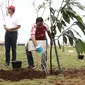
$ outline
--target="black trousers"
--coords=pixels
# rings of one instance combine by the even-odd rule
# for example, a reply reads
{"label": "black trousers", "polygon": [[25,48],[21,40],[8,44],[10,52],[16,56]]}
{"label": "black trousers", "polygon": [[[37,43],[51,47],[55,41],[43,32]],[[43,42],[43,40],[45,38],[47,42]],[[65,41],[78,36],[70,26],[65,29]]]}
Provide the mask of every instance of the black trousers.
{"label": "black trousers", "polygon": [[9,65],[10,61],[10,48],[12,48],[12,61],[15,61],[16,59],[16,50],[17,36],[17,31],[11,31],[13,32],[6,31],[5,36],[5,49],[6,63],[8,63]]}
{"label": "black trousers", "polygon": [[26,53],[29,66],[33,66],[34,65],[34,61],[33,56],[31,51],[28,51],[28,43],[26,46]]}

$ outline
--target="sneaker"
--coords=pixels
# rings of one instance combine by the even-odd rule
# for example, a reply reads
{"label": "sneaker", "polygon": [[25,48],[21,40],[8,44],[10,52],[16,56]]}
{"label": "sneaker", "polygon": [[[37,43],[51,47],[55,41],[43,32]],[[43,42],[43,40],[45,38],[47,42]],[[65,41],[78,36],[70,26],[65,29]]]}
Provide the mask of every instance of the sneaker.
{"label": "sneaker", "polygon": [[32,65],[28,66],[28,68],[35,69],[36,68],[35,65]]}
{"label": "sneaker", "polygon": [[8,66],[9,66],[9,63],[6,63],[3,65]]}
{"label": "sneaker", "polygon": [[43,75],[46,76],[48,74],[46,70],[42,70]]}
{"label": "sneaker", "polygon": [[47,74],[47,70],[46,69],[42,69],[42,72],[46,74]]}

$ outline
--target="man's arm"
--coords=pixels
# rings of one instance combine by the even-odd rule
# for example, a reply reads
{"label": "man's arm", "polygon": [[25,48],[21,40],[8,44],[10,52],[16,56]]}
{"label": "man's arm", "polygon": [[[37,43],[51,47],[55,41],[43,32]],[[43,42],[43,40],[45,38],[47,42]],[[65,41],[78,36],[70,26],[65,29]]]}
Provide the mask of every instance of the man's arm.
{"label": "man's arm", "polygon": [[6,31],[10,31],[19,29],[21,26],[22,25],[17,25],[16,27],[12,28],[7,28],[5,24],[4,26],[4,28]]}
{"label": "man's arm", "polygon": [[31,35],[31,38],[33,43],[35,47],[37,46],[37,42],[35,36],[36,35]]}
{"label": "man's arm", "polygon": [[22,25],[17,25],[17,26],[13,28],[8,28],[11,30],[16,30],[20,28],[21,26]]}
{"label": "man's arm", "polygon": [[5,26],[7,25],[3,25],[3,26],[6,31],[10,30]]}
{"label": "man's arm", "polygon": [[36,48],[37,44],[37,43],[35,35],[36,29],[36,24],[33,24],[32,28],[31,29],[31,38],[33,43]]}

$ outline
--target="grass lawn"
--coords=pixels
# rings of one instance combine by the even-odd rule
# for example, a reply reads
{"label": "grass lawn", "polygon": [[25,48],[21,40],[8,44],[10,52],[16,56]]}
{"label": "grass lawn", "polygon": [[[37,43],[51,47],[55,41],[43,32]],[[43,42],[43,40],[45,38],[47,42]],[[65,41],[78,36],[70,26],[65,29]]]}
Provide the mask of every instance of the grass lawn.
{"label": "grass lawn", "polygon": [[[47,78],[45,79],[35,79],[31,80],[29,79],[25,79],[18,82],[5,81],[2,79],[0,79],[0,85],[41,85],[39,84],[44,85],[65,85],[63,84],[55,84],[57,83],[52,81],[54,81],[61,82],[58,80],[69,82],[69,81],[72,82],[81,82],[79,83],[85,82],[78,78],[76,79],[72,78],[74,79],[68,79],[68,80],[61,74],[54,76],[47,76]],[[77,54],[75,48],[69,47],[65,47],[65,52],[61,52],[63,51],[58,48],[58,53],[60,62],[61,68],[75,68],[79,69],[85,67],[85,59],[81,60],[80,61],[77,57]],[[25,51],[25,47],[23,46],[17,46],[17,60],[21,60],[23,62],[22,64],[22,68],[27,68],[28,64],[27,63],[27,59]],[[1,46],[0,49],[0,69],[9,70],[13,69],[12,68],[11,63],[9,67],[5,67],[4,64],[5,56],[4,52],[5,54],[4,46],[1,50]],[[58,69],[57,62],[56,63],[56,58],[55,53],[53,48],[53,68]],[[34,52],[35,65],[37,61],[37,58],[39,63],[38,67],[40,70],[40,57],[38,54],[37,57],[35,53]],[[47,61],[48,71],[49,69],[49,58],[50,52],[48,47],[48,63]],[[85,85],[85,84],[74,84],[77,85]],[[73,84],[64,84],[67,85],[75,85]],[[69,50],[71,50],[74,52],[69,52]]]}

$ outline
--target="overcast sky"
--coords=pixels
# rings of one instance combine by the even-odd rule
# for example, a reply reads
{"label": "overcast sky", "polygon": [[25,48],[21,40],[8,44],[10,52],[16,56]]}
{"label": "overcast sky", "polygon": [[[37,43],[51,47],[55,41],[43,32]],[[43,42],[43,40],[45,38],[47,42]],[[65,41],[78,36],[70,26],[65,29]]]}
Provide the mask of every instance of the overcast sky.
{"label": "overcast sky", "polygon": [[[32,2],[35,0],[14,0],[14,3],[13,4],[16,8],[16,15],[20,18],[21,22],[21,27],[19,31],[18,42],[22,42],[20,43],[25,42],[23,43],[27,42],[30,37],[31,24],[32,25],[34,23],[37,16],[36,17],[36,12],[32,4]],[[5,31],[3,28],[3,21],[2,12],[0,8],[0,41],[4,41],[4,37]],[[54,8],[59,8],[61,4],[61,1],[63,0],[54,0],[55,2],[53,4]],[[47,9],[43,17],[45,18],[49,15],[49,11]],[[36,0],[36,5],[41,4],[43,0]],[[83,16],[85,13],[85,12],[80,11],[77,9],[76,9],[79,14],[80,12]],[[85,4],[85,0],[79,0],[77,1],[82,1],[80,2],[84,5]],[[4,1],[5,4],[7,0],[1,0],[0,0],[0,4],[4,3],[2,2]],[[4,9],[5,5],[4,4],[2,5],[3,9],[3,10],[5,14],[5,7]],[[11,6],[11,1],[13,0],[10,0],[10,4]],[[40,17],[40,14],[39,15]]]}

